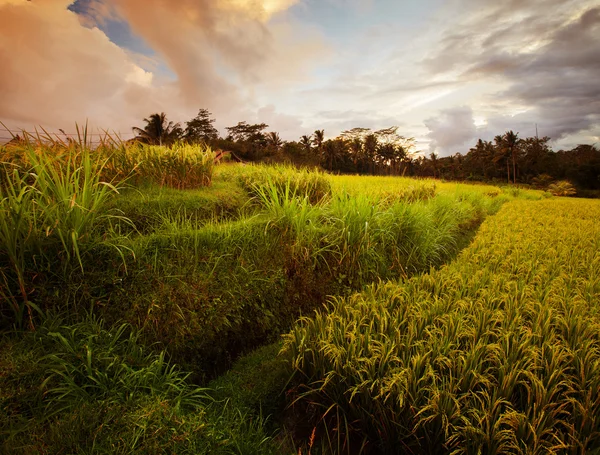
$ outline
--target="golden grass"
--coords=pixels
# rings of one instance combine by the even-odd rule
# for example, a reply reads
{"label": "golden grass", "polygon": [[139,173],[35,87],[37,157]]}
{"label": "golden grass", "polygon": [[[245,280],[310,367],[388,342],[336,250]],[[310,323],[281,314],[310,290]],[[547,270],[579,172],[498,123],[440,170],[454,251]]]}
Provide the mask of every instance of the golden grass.
{"label": "golden grass", "polygon": [[287,337],[284,351],[296,369],[296,401],[312,404],[319,419],[334,433],[342,434],[348,446],[354,434],[366,434],[371,445],[385,452],[403,450],[412,453],[586,453],[600,448],[600,228],[600,202],[562,199],[536,202],[518,200],[504,206],[498,214],[484,222],[474,242],[450,265],[400,283],[374,286],[349,298],[334,298],[326,311],[304,319]]}

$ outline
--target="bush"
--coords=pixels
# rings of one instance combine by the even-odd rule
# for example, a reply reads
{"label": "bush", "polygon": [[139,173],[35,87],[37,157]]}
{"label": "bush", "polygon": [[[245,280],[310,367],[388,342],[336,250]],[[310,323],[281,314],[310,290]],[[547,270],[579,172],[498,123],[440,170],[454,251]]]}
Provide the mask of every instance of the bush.
{"label": "bush", "polygon": [[558,181],[548,186],[548,190],[552,195],[557,196],[574,196],[577,192],[574,186],[568,181]]}

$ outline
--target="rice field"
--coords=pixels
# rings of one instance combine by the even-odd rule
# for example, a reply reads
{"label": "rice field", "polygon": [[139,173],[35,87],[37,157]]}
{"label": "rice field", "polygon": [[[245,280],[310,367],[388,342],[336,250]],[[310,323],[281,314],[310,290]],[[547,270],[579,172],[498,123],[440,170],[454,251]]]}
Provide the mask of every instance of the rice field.
{"label": "rice field", "polygon": [[301,321],[286,338],[284,353],[295,369],[295,405],[313,410],[314,424],[338,442],[333,451],[353,453],[362,446],[365,453],[438,453],[442,454],[559,453],[592,453],[600,449],[600,219],[600,202],[562,199],[534,202],[519,200],[504,205],[498,214],[485,220],[472,244],[453,262],[435,271],[395,283],[378,284],[348,298],[334,298],[324,310]]}
{"label": "rice field", "polygon": [[[507,453],[584,453],[600,448],[600,337],[598,317],[600,293],[600,205],[595,201],[555,198],[544,192],[515,188],[386,177],[333,176],[320,171],[278,166],[214,165],[210,148],[178,144],[171,148],[116,143],[110,139],[92,151],[83,134],[78,142],[58,143],[40,137],[0,151],[0,407],[0,448],[11,453],[68,452],[168,453]],[[309,428],[308,435],[289,427],[290,421]],[[276,356],[283,333],[283,352]]]}

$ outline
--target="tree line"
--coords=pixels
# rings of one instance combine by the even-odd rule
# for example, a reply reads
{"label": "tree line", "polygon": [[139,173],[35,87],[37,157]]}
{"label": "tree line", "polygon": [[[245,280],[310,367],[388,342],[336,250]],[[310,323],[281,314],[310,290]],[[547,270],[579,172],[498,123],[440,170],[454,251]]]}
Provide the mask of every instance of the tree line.
{"label": "tree line", "polygon": [[177,141],[196,143],[204,142],[217,149],[233,152],[246,161],[286,162],[304,166],[320,166],[332,172],[380,175],[398,175],[439,178],[449,180],[489,181],[526,184],[544,187],[556,180],[568,180],[582,190],[600,190],[600,150],[593,145],[579,145],[571,150],[553,151],[549,143],[550,137],[532,137],[520,138],[517,132],[508,131],[490,141],[479,140],[467,153],[441,157],[434,153],[424,155],[417,151],[414,138],[401,135],[396,126],[374,131],[368,128],[355,128],[344,131],[335,139],[326,139],[324,130],[316,130],[313,134],[301,136],[297,141],[285,141],[265,123],[251,124],[243,121],[226,128],[227,134],[222,138],[214,125],[215,120],[207,109],[200,109],[197,116],[182,125],[168,120],[165,113],[152,114],[144,120],[146,126],[132,128],[137,135],[136,140],[150,144],[169,145]]}

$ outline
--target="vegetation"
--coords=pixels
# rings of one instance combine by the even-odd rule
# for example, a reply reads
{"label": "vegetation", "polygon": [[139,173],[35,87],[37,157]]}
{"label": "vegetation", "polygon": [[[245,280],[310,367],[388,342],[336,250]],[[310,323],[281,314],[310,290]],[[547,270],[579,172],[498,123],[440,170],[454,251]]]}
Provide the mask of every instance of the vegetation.
{"label": "vegetation", "polygon": [[36,331],[23,334],[21,339],[4,339],[0,345],[2,373],[0,377],[0,401],[3,411],[0,415],[0,447],[3,453],[99,453],[138,454],[157,453],[222,454],[236,453],[261,454],[278,453],[277,446],[265,429],[265,420],[254,416],[246,416],[223,401],[216,401],[203,389],[191,386],[186,375],[167,360],[165,352],[153,353],[140,340],[139,333],[125,324],[108,327],[95,317],[88,316],[79,323],[65,325],[60,319],[48,318]]}
{"label": "vegetation", "polygon": [[[419,177],[432,177],[437,179],[515,184],[525,184],[539,189],[548,190],[551,184],[562,185],[561,181],[567,182],[582,197],[598,197],[600,190],[600,150],[594,145],[579,145],[571,150],[555,152],[550,148],[550,137],[519,137],[519,133],[511,130],[495,137],[493,141],[478,140],[474,147],[464,153],[460,151],[450,156],[440,157],[435,153],[425,154],[416,150],[415,139],[400,134],[395,126],[374,131],[368,128],[358,127],[343,131],[335,138],[327,139],[324,130],[317,130],[311,135],[303,135],[296,141],[283,141],[277,132],[266,132],[268,124],[249,124],[245,121],[226,128],[228,134],[224,139],[218,138],[218,131],[213,127],[214,120],[206,109],[200,109],[198,116],[188,122],[185,131],[166,121],[164,114],[154,114],[146,120],[152,139],[141,133],[139,140],[149,143],[159,143],[159,134],[151,131],[167,131],[164,143],[170,143],[178,139],[193,143],[204,142],[219,150],[231,151],[244,160],[258,162],[290,163],[299,166],[318,167],[339,173],[369,175],[397,175]],[[556,194],[575,195],[572,191],[566,193],[560,192]]]}
{"label": "vegetation", "polygon": [[[550,193],[513,186],[471,185],[404,177],[331,175],[309,166],[299,170],[289,165],[216,165],[211,146],[216,144],[210,114],[201,110],[186,135],[166,146],[140,142],[122,143],[107,136],[92,150],[83,129],[78,140],[64,142],[49,136],[26,137],[0,149],[0,400],[0,444],[7,453],[313,453],[388,449],[393,437],[402,438],[412,451],[464,448],[466,452],[486,451],[496,436],[485,393],[503,388],[502,375],[524,367],[514,394],[496,401],[502,444],[511,438],[510,415],[518,421],[527,447],[596,447],[596,397],[582,394],[581,380],[594,387],[596,352],[594,302],[598,300],[596,204],[554,199]],[[304,149],[333,171],[344,159],[337,148],[346,140],[357,153],[363,140],[371,157],[385,143],[388,162],[364,167],[370,172],[407,173],[412,139],[399,136],[394,128],[373,133],[355,129],[347,139],[326,140],[322,130],[304,139]],[[275,159],[287,150],[277,133],[263,133],[267,126],[241,124],[233,128],[231,142]],[[467,411],[457,419],[434,411],[449,399]],[[466,361],[477,355],[488,360],[471,376],[460,376]],[[552,209],[581,224],[558,234],[567,221],[551,221]],[[335,353],[369,353],[340,364],[329,357]],[[467,245],[487,218],[473,244],[455,262],[449,262]],[[505,352],[520,359],[515,366],[500,356]],[[555,185],[566,195],[573,189],[565,183]],[[282,357],[280,335],[289,331]],[[543,245],[553,245],[554,253],[543,255]],[[415,395],[399,394],[408,383]],[[515,354],[511,350],[517,341],[525,346]],[[359,413],[374,412],[376,423]],[[315,349],[327,342],[332,351]],[[485,436],[471,428],[488,428]],[[556,436],[546,430],[554,424]]]}
{"label": "vegetation", "polygon": [[312,408],[314,424],[321,423],[343,441],[336,449],[345,451],[361,446],[388,454],[398,450],[398,444],[411,453],[585,453],[600,449],[600,372],[596,367],[600,357],[598,306],[600,291],[599,223],[600,205],[578,201],[513,202],[483,224],[473,244],[448,266],[401,282],[375,285],[348,298],[334,298],[323,311],[303,320],[286,338],[285,352],[296,370],[295,404]]}

